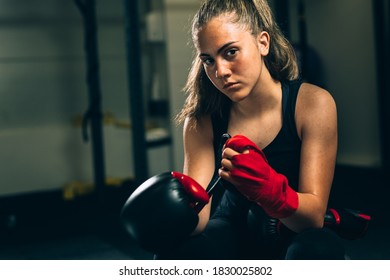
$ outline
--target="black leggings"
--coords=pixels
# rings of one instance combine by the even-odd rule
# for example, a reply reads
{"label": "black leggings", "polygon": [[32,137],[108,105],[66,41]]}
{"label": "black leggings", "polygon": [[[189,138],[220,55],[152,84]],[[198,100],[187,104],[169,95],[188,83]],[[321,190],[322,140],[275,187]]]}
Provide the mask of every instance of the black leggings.
{"label": "black leggings", "polygon": [[245,198],[238,196],[233,193],[225,193],[216,212],[210,220],[205,229],[201,234],[191,237],[175,248],[171,248],[168,252],[163,252],[155,255],[155,259],[201,260],[217,260],[264,259],[329,260],[336,260],[345,259],[345,250],[339,237],[331,230],[326,228],[318,229],[309,229],[297,234],[291,234],[283,238],[272,239],[272,236],[262,236],[258,234],[254,236],[248,228],[247,223],[248,210],[250,206]]}
{"label": "black leggings", "polygon": [[320,229],[309,229],[295,235],[288,240],[279,240],[277,244],[264,244],[264,246],[255,245],[251,244],[251,240],[248,236],[244,236],[242,231],[237,230],[232,224],[225,220],[221,219],[212,219],[205,230],[202,234],[190,238],[180,245],[167,252],[155,255],[155,259],[205,260],[273,259],[317,260],[338,260],[345,259],[345,251],[340,239],[334,232],[326,228]]}

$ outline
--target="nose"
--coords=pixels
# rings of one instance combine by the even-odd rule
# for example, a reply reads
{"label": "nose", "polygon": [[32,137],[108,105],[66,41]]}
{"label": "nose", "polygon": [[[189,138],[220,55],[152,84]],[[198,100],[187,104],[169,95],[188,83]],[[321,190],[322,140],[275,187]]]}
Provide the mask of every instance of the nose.
{"label": "nose", "polygon": [[224,78],[226,79],[227,78],[231,76],[231,71],[228,62],[224,61],[218,61],[217,63],[216,61],[215,77],[219,79]]}

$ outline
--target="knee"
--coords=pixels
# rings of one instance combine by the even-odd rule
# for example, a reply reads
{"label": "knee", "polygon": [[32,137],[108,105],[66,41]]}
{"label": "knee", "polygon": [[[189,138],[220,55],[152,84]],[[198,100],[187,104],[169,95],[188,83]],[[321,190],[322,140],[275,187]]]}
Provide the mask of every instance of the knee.
{"label": "knee", "polygon": [[326,229],[311,229],[304,231],[296,236],[288,247],[286,254],[286,259],[305,260],[340,260],[345,259],[345,250],[343,245],[339,237],[335,234]]}

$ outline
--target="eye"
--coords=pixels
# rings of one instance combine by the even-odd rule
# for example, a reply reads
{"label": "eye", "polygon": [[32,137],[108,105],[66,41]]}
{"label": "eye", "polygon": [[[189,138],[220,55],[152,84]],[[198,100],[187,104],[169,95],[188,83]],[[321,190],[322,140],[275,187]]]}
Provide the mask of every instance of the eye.
{"label": "eye", "polygon": [[230,58],[234,57],[237,53],[238,50],[236,48],[232,48],[232,49],[227,50],[225,54],[226,56],[226,57]]}
{"label": "eye", "polygon": [[210,57],[206,57],[201,59],[204,65],[209,66],[213,64],[214,63],[214,59],[213,59]]}

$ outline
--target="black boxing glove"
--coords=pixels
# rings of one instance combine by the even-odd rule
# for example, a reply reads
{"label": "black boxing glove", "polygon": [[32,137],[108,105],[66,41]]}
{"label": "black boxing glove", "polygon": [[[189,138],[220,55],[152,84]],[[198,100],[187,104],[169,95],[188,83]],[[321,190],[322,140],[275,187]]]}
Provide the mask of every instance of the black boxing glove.
{"label": "black boxing glove", "polygon": [[142,248],[153,253],[158,253],[168,250],[186,238],[193,232],[199,221],[198,214],[201,209],[209,202],[209,195],[197,182],[188,176],[177,172],[167,172],[152,177],[140,185],[130,196],[123,207],[121,214],[121,221],[127,233],[137,241]]}
{"label": "black boxing glove", "polygon": [[359,211],[346,208],[338,208],[340,209],[329,208],[326,213],[324,221],[324,226],[328,227],[337,233],[341,238],[352,240],[360,238],[364,236],[367,231],[369,224],[371,220],[371,216],[363,213]]}
{"label": "black boxing glove", "polygon": [[[371,220],[371,216],[363,213],[359,211],[345,208],[340,208],[336,209],[332,208],[328,208],[324,218],[324,226],[332,230],[342,238],[352,240],[363,237],[367,231],[369,224]],[[269,216],[259,207],[253,206],[248,213],[248,225],[249,231],[256,241],[260,239],[262,243],[268,244],[274,244],[284,240],[289,240],[295,233],[282,224],[280,220]]]}

